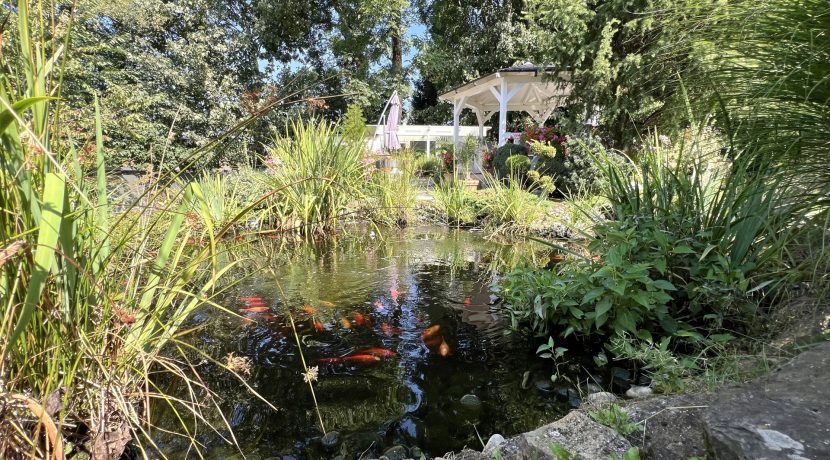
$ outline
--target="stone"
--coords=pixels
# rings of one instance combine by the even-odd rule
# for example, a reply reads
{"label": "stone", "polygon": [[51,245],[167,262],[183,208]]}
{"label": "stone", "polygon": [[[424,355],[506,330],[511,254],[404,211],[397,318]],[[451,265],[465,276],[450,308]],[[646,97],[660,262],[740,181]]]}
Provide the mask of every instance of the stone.
{"label": "stone", "polygon": [[592,383],[587,383],[585,387],[585,391],[590,394],[596,393],[600,393],[604,391],[599,385]]}
{"label": "stone", "polygon": [[400,445],[396,445],[384,451],[383,456],[390,460],[404,460],[408,458],[408,452],[406,448]]}
{"label": "stone", "polygon": [[549,446],[553,443],[557,444],[572,454],[574,458],[593,459],[606,459],[615,456],[621,458],[631,447],[629,441],[612,429],[596,422],[586,413],[582,411],[573,411],[564,417],[552,423],[537,429],[522,436],[538,457],[542,459],[556,459]]}
{"label": "stone", "polygon": [[339,432],[335,431],[330,431],[321,438],[321,443],[324,449],[330,452],[335,451],[340,444],[341,438]]}
{"label": "stone", "polygon": [[821,459],[830,458],[830,387],[827,383],[830,376],[830,343],[823,343],[799,355],[788,363],[761,379],[720,392],[703,415],[704,433],[711,456],[720,459]]}
{"label": "stone", "polygon": [[419,447],[415,446],[409,448],[409,450],[411,458],[416,459],[416,460],[420,459],[423,454],[422,450]]}
{"label": "stone", "polygon": [[641,423],[645,432],[634,434],[641,446],[642,458],[657,460],[666,460],[687,459],[693,457],[706,458],[706,447],[704,442],[702,418],[703,412],[708,406],[711,395],[705,394],[687,394],[683,395],[661,396],[648,399],[627,401],[624,408],[633,423]]}
{"label": "stone", "polygon": [[609,405],[617,401],[618,400],[617,396],[612,393],[608,392],[596,392],[587,395],[584,399],[585,403],[595,407],[599,407]]}
{"label": "stone", "polygon": [[553,384],[549,378],[538,378],[533,382],[537,390],[543,393],[548,394],[554,391],[554,387]]}
{"label": "stone", "polygon": [[653,394],[653,389],[647,386],[640,386],[632,385],[625,393],[626,397],[633,399],[641,399],[649,397]]}
{"label": "stone", "polygon": [[472,394],[467,394],[462,396],[460,400],[461,405],[468,406],[476,406],[476,407],[481,405],[481,401],[476,395]]}
{"label": "stone", "polygon": [[488,440],[483,450],[485,454],[493,452],[496,448],[500,446],[506,442],[505,438],[499,434],[493,434]]}

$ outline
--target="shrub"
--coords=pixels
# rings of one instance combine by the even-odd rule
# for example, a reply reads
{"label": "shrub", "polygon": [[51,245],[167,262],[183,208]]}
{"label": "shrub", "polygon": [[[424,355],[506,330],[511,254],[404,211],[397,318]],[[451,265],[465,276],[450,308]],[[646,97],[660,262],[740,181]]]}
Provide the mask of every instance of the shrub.
{"label": "shrub", "polygon": [[512,144],[508,143],[496,149],[495,155],[492,160],[492,164],[497,177],[501,178],[505,178],[509,177],[509,171],[506,162],[509,157],[517,155],[523,155],[527,156],[527,150],[523,144]]}
{"label": "shrub", "polygon": [[[497,179],[486,173],[485,178],[488,194],[482,203],[482,210],[485,225],[496,233],[527,233],[544,214],[546,209],[546,202],[545,195],[538,196],[525,190],[519,180],[515,178],[510,178],[505,182]],[[523,155],[517,157],[526,159]]]}
{"label": "shrub", "polygon": [[545,143],[534,141],[530,143],[530,149],[533,154],[539,156],[534,168],[541,176],[550,176],[557,189],[568,195],[578,192],[587,193],[600,193],[607,183],[600,165],[595,161],[595,157],[601,157],[605,161],[613,161],[618,167],[624,168],[628,161],[621,155],[607,151],[598,139],[590,137],[585,139],[570,140],[563,144],[557,143]]}
{"label": "shrub", "polygon": [[478,213],[477,202],[473,195],[467,190],[462,182],[458,180],[442,180],[438,184],[434,193],[436,205],[444,215],[445,220],[452,225],[459,226],[474,224]]}
{"label": "shrub", "polygon": [[657,143],[642,152],[639,174],[632,175],[607,159],[599,163],[609,183],[607,196],[617,220],[597,223],[594,228],[596,236],[585,248],[590,257],[581,257],[559,265],[558,273],[532,268],[518,270],[505,276],[501,284],[503,295],[516,321],[525,323],[539,334],[548,335],[551,327],[564,336],[593,334],[608,337],[627,333],[650,342],[656,337],[677,337],[699,343],[704,334],[725,327],[747,331],[758,319],[759,294],[772,288],[784,278],[783,252],[792,232],[787,227],[800,217],[793,214],[783,184],[772,181],[742,160],[733,162],[725,170],[711,167],[723,159],[718,151],[700,151],[697,144],[681,150],[674,161],[667,161],[671,155]]}
{"label": "shrub", "polygon": [[363,114],[362,108],[357,104],[353,103],[348,106],[347,111],[343,119],[340,131],[345,141],[349,143],[360,143],[365,142],[366,130],[366,124],[367,122]]}
{"label": "shrub", "polygon": [[459,144],[458,148],[454,149],[454,158],[459,161],[466,177],[469,177],[470,171],[470,167],[476,155],[478,146],[478,142],[477,137],[469,136]]}

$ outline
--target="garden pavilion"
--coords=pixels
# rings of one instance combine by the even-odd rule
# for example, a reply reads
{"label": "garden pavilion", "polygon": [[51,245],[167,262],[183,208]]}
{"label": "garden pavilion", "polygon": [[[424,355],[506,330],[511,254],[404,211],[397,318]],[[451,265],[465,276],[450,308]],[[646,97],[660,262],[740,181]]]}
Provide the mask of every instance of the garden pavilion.
{"label": "garden pavilion", "polygon": [[[507,122],[507,113],[511,111],[525,111],[541,126],[557,108],[563,106],[572,89],[570,82],[571,71],[559,71],[553,67],[539,67],[529,63],[524,64],[502,69],[455,88],[439,96],[439,99],[453,104],[453,144],[458,145],[461,137],[459,125],[460,115],[464,108],[470,108],[476,115],[479,128],[479,137],[483,137],[485,122],[496,113],[499,113],[498,132],[498,146],[504,145],[508,141]],[[557,73],[557,82],[544,80],[542,73]]]}

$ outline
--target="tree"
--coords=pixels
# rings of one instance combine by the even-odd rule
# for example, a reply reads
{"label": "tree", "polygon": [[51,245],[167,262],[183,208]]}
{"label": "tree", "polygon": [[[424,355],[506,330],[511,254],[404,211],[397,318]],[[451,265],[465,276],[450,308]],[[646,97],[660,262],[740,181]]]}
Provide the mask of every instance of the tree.
{"label": "tree", "polygon": [[678,49],[677,43],[691,43],[680,39],[688,33],[686,19],[698,11],[712,7],[717,0],[619,0],[575,2],[568,0],[530,0],[529,7],[530,32],[536,45],[531,54],[537,63],[572,69],[574,90],[569,101],[571,115],[577,119],[589,118],[598,107],[600,115],[600,131],[613,147],[624,148],[637,141],[630,133],[661,123],[673,123],[676,114],[671,108],[679,105],[672,103],[678,96],[678,77],[699,64],[693,48]]}
{"label": "tree", "polygon": [[359,105],[354,103],[349,105],[341,125],[341,133],[345,141],[350,142],[363,142],[366,134],[366,120],[363,115],[363,111]]}

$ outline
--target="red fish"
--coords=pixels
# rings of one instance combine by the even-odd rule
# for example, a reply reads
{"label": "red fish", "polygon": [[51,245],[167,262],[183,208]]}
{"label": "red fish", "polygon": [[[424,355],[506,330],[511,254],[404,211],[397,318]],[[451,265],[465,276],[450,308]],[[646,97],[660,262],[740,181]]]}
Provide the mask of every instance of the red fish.
{"label": "red fish", "polygon": [[247,308],[242,309],[239,311],[246,313],[260,313],[265,312],[270,310],[270,308],[266,306],[255,306],[257,307]]}
{"label": "red fish", "polygon": [[470,305],[472,302],[470,297],[467,297],[463,300],[463,304],[466,305]]}
{"label": "red fish", "polygon": [[369,322],[369,318],[365,316],[358,312],[354,312],[353,317],[354,318],[354,322],[357,326],[361,326],[368,323]]}
{"label": "red fish", "polygon": [[270,322],[275,321],[279,318],[277,316],[269,313],[265,313],[258,316],[262,319]]}
{"label": "red fish", "polygon": [[340,321],[341,326],[345,329],[351,329],[352,326],[350,321],[348,319],[344,318],[343,317]]}
{"label": "red fish", "polygon": [[337,364],[346,362],[369,363],[375,363],[381,361],[381,357],[374,355],[364,355],[351,355],[343,357],[334,357],[320,358],[318,362],[326,364]]}
{"label": "red fish", "polygon": [[369,348],[359,351],[354,354],[358,355],[363,354],[378,355],[384,357],[394,357],[398,355],[394,352],[387,349],[376,347],[372,347],[374,348]]}
{"label": "red fish", "polygon": [[397,303],[398,298],[399,296],[399,292],[395,287],[391,287],[390,290],[390,294],[393,301]]}
{"label": "red fish", "polygon": [[311,306],[307,305],[303,306],[300,308],[305,312],[312,315],[318,314],[318,310],[315,308]]}
{"label": "red fish", "polygon": [[447,357],[450,353],[450,349],[447,343],[442,339],[439,349],[439,352],[442,357]]}
{"label": "red fish", "polygon": [[422,334],[422,338],[425,339],[433,336],[439,332],[441,328],[440,324],[436,324],[424,330]]}
{"label": "red fish", "polygon": [[381,328],[382,333],[388,337],[392,337],[394,334],[394,328],[387,323],[382,323]]}
{"label": "red fish", "polygon": [[384,305],[378,300],[374,302],[374,305],[378,311],[380,311],[384,309]]}
{"label": "red fish", "polygon": [[240,297],[239,300],[245,302],[262,302],[263,300],[261,297],[257,296],[251,296],[247,297]]}
{"label": "red fish", "polygon": [[318,321],[315,321],[314,323],[314,327],[317,332],[321,332],[325,331],[325,327],[322,322]]}
{"label": "red fish", "polygon": [[244,302],[245,306],[250,307],[257,307],[266,306],[266,303],[259,301],[250,301],[248,302]]}

